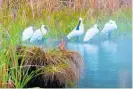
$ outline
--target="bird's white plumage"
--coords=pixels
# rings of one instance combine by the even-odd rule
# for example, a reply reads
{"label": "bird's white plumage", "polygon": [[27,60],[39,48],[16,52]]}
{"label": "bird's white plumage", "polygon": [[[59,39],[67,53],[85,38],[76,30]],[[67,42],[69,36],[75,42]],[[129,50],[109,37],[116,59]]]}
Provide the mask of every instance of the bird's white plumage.
{"label": "bird's white plumage", "polygon": [[79,18],[79,19],[81,22],[79,28],[79,30],[76,30],[77,27],[74,28],[73,31],[70,32],[67,36],[68,39],[71,39],[73,37],[82,35],[84,32],[84,27],[82,19],[83,18]]}
{"label": "bird's white plumage", "polygon": [[97,34],[99,33],[99,29],[96,27],[99,25],[95,24],[94,26],[87,31],[83,41],[85,42],[90,40],[91,39]]}
{"label": "bird's white plumage", "polygon": [[102,29],[101,34],[105,34],[111,32],[112,32],[112,31],[117,29],[117,25],[115,21],[111,20],[105,24],[103,30]]}
{"label": "bird's white plumage", "polygon": [[41,40],[46,33],[47,33],[47,29],[45,29],[45,25],[43,25],[42,24],[41,29],[37,29],[33,34],[30,40],[30,42],[33,42],[37,40]]}
{"label": "bird's white plumage", "polygon": [[22,41],[25,41],[31,38],[33,34],[33,27],[31,26],[27,28],[23,31],[22,36]]}

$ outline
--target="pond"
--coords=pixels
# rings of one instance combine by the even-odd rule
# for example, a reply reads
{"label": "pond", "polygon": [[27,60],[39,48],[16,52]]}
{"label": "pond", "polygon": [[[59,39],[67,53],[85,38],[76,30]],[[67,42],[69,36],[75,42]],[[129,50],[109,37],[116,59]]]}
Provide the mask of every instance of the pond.
{"label": "pond", "polygon": [[132,86],[132,43],[131,36],[126,36],[122,35],[124,36],[113,36],[111,40],[110,41],[106,39],[101,39],[104,37],[97,37],[90,43],[68,43],[67,46],[68,49],[73,50],[80,52],[83,58],[84,64],[84,68],[81,74],[80,80],[78,84],[78,87],[83,88],[124,88],[131,88]]}
{"label": "pond", "polygon": [[[106,36],[96,36],[91,42],[83,43],[84,42],[68,41],[66,43],[66,48],[70,50],[80,52],[83,58],[84,64],[84,66],[80,74],[80,79],[77,85],[77,87],[82,88],[131,88],[132,86],[132,38],[130,33],[130,35],[125,33],[126,34],[119,35],[121,34],[113,35],[112,36],[110,40],[108,40]],[[49,49],[55,47],[56,47],[59,42],[59,41],[54,42],[50,40],[49,41],[47,40],[43,45]]]}

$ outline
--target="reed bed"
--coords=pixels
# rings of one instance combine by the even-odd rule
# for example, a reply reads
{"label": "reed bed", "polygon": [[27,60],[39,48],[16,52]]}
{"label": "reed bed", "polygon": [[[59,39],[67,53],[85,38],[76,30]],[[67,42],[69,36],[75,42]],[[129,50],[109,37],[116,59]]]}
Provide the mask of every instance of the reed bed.
{"label": "reed bed", "polygon": [[[39,28],[41,24],[45,24],[49,29],[50,30],[46,37],[50,37],[57,38],[65,36],[74,28],[77,23],[79,17],[85,18],[84,19],[85,28],[89,28],[90,27],[95,23],[102,24],[106,22],[107,20],[111,19],[115,19],[116,22],[121,25],[125,24],[126,23],[131,24],[131,15],[132,17],[131,8],[131,0],[84,0],[1,0],[2,5],[1,3],[0,16],[0,30],[4,32],[8,32],[12,38],[12,39],[19,40],[19,37],[24,29],[30,25],[34,26],[37,28]],[[122,24],[120,20],[124,20]],[[103,26],[104,25],[100,25],[101,29]],[[123,28],[124,27],[120,28],[123,29]]]}

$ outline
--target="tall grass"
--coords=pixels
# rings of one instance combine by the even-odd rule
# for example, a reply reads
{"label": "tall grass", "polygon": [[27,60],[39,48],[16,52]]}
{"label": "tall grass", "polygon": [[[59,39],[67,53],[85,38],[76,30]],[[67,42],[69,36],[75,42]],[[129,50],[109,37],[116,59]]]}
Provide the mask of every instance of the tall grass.
{"label": "tall grass", "polygon": [[70,32],[74,27],[77,23],[78,19],[80,16],[84,18],[85,17],[84,21],[85,27],[85,28],[89,28],[93,24],[101,21],[104,23],[109,19],[114,19],[117,21],[119,21],[119,19],[127,20],[127,24],[129,19],[131,24],[131,0],[125,0],[127,1],[121,0],[3,0],[2,8],[0,10],[0,22],[2,25],[2,27],[0,29],[6,30],[11,36],[12,37],[16,39],[17,34],[19,36],[22,31],[27,27],[30,25],[34,25],[35,27],[39,28],[41,24],[46,24],[46,25],[49,29],[50,30],[48,35],[47,36],[47,37],[51,36],[56,38],[57,37],[64,36]]}

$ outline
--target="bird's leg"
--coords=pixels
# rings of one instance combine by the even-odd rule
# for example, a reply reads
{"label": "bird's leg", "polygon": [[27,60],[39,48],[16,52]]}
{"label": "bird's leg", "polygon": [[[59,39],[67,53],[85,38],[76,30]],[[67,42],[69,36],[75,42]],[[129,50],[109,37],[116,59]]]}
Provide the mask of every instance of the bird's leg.
{"label": "bird's leg", "polygon": [[28,39],[26,42],[26,45],[28,45]]}
{"label": "bird's leg", "polygon": [[77,42],[79,42],[79,37],[77,35]]}
{"label": "bird's leg", "polygon": [[38,44],[40,47],[41,43],[41,40],[38,40]]}
{"label": "bird's leg", "polygon": [[28,40],[26,40],[26,46],[28,46]]}
{"label": "bird's leg", "polygon": [[46,40],[46,37],[43,37],[43,44]]}
{"label": "bird's leg", "polygon": [[108,36],[109,41],[110,41],[111,33],[109,33]]}
{"label": "bird's leg", "polygon": [[90,39],[90,43],[92,44],[92,39]]}
{"label": "bird's leg", "polygon": [[45,47],[46,42],[46,38],[44,37],[42,45],[42,47]]}
{"label": "bird's leg", "polygon": [[77,35],[77,40],[79,40],[78,36]]}

